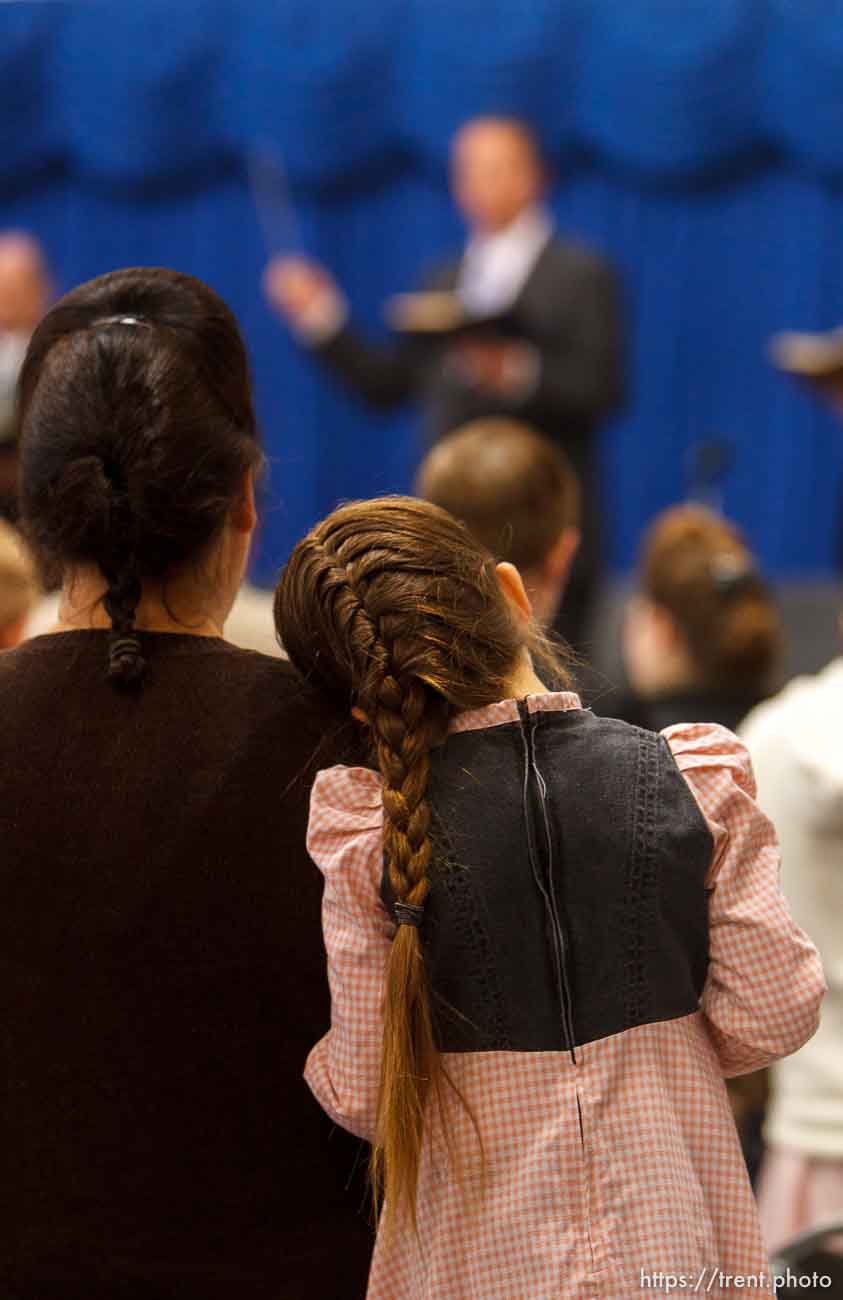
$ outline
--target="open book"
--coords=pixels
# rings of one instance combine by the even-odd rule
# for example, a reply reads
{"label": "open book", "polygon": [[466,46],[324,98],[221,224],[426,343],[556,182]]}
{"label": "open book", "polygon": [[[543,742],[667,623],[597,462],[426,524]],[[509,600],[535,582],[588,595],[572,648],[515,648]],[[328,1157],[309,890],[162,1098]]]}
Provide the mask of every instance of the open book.
{"label": "open book", "polygon": [[472,315],[455,292],[446,291],[397,294],[386,301],[384,312],[387,322],[396,332],[412,337],[434,340],[445,339],[478,332],[497,335],[520,335],[522,331],[511,311],[485,316]]}

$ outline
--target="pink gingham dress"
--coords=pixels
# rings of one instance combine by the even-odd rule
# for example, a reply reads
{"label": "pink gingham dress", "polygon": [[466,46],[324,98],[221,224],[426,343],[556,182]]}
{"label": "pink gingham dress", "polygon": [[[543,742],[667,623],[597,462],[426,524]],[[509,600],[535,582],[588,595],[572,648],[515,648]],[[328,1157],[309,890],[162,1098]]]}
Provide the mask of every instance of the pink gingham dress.
{"label": "pink gingham dress", "polygon": [[[792,921],[779,886],[779,860],[774,830],[757,806],[750,760],[737,738],[720,726],[695,724],[670,727],[664,737],[709,826],[715,848],[709,872],[709,966],[699,1010],[677,1019],[645,1024],[577,1047],[575,1064],[567,1051],[447,1053],[446,1067],[474,1109],[485,1147],[485,1180],[472,1125],[459,1105],[450,1108],[450,1124],[462,1161],[462,1189],[453,1176],[437,1119],[428,1122],[418,1189],[418,1235],[407,1232],[376,1242],[367,1295],[370,1300],[553,1300],[587,1297],[623,1300],[659,1291],[733,1298],[737,1286],[757,1295],[774,1295],[756,1212],[722,1078],[755,1070],[798,1048],[815,1031],[824,982],[816,949]],[[382,972],[395,928],[379,896],[383,865],[381,779],[368,769],[337,767],[319,773],[312,794],[308,843],[310,854],[325,877],[323,921],[332,999],[332,1028],[310,1053],[304,1076],[320,1104],[338,1124],[367,1140],[373,1136],[380,1073]],[[453,732],[500,726],[517,717],[515,700],[457,716]],[[560,693],[528,697],[529,711],[581,708],[576,695]]]}

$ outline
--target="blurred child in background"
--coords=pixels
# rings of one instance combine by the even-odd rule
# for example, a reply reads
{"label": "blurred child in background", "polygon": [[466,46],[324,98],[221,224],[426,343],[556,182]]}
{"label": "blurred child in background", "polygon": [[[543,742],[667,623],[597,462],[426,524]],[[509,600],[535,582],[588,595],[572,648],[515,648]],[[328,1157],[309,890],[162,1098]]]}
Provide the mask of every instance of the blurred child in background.
{"label": "blurred child in background", "polygon": [[736,527],[712,511],[699,505],[684,505],[667,510],[655,520],[644,539],[639,568],[639,590],[629,603],[623,631],[623,656],[632,694],[610,708],[630,722],[658,730],[680,721],[718,722],[734,730],[746,713],[772,691],[782,655],[783,635],[779,612],[753,556]]}
{"label": "blurred child in background", "polygon": [[769,1249],[777,1250],[796,1234],[833,1218],[843,1224],[843,738],[843,657],[838,657],[816,676],[795,678],[777,697],[761,705],[746,721],[741,731],[757,768],[760,802],[776,822],[783,853],[783,883],[798,923],[809,926],[823,960],[829,989],[819,1030],[814,1040],[787,1063],[778,1063],[772,1071],[771,1103],[765,1126],[766,1154],[760,1177],[759,1194],[762,1224]]}
{"label": "blurred child in background", "polygon": [[427,453],[416,478],[417,495],[441,507],[466,524],[472,534],[499,560],[508,560],[520,570],[536,621],[549,626],[556,617],[580,540],[580,483],[563,449],[529,426],[510,419],[492,418],[474,421],[446,436]]}

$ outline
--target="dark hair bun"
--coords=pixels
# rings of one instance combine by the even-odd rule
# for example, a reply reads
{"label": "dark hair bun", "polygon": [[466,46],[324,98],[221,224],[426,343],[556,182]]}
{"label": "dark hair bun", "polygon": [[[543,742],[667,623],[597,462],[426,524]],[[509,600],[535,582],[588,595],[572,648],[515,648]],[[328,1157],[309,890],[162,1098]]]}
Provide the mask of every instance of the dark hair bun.
{"label": "dark hair bun", "polygon": [[159,268],[135,268],[105,275],[70,292],[50,311],[35,331],[21,372],[19,398],[22,522],[48,573],[57,578],[76,566],[96,566],[107,582],[103,603],[115,629],[107,660],[109,680],[134,683],[143,676],[144,660],[134,633],[135,614],[146,579],[162,578],[202,555],[220,533],[245,474],[261,464],[245,348],[234,315],[211,289],[192,277]]}
{"label": "dark hair bun", "polygon": [[86,455],[69,462],[64,468],[43,502],[43,519],[55,540],[56,547],[67,553],[97,552],[107,545],[111,524],[113,489],[106,476],[102,459],[94,455]]}

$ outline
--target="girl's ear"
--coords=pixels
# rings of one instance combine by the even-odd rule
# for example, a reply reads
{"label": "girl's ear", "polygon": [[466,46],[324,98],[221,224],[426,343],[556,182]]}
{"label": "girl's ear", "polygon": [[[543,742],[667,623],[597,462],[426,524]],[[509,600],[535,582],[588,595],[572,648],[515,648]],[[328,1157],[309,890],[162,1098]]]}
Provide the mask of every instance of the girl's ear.
{"label": "girl's ear", "polygon": [[533,617],[532,607],[520,573],[514,565],[508,562],[501,562],[496,567],[496,575],[500,588],[516,618],[523,622],[529,622]]}
{"label": "girl's ear", "polygon": [[364,711],[357,706],[353,706],[351,710],[351,716],[364,725],[369,725],[369,720]]}

